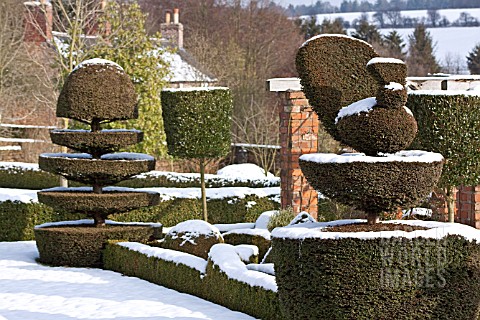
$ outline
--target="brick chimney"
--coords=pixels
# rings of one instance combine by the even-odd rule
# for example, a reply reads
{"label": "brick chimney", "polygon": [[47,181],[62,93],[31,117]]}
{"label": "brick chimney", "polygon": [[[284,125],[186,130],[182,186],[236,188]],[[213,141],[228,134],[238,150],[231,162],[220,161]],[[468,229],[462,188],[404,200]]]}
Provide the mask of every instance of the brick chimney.
{"label": "brick chimney", "polygon": [[39,1],[32,1],[24,2],[24,41],[27,42],[40,44],[52,40],[52,27],[53,23],[52,4],[47,0],[41,0]]}
{"label": "brick chimney", "polygon": [[165,22],[161,24],[161,33],[163,38],[168,41],[168,45],[179,48],[183,48],[183,25],[179,21],[179,9],[175,8],[173,11],[173,23],[171,20],[171,11],[166,11]]}

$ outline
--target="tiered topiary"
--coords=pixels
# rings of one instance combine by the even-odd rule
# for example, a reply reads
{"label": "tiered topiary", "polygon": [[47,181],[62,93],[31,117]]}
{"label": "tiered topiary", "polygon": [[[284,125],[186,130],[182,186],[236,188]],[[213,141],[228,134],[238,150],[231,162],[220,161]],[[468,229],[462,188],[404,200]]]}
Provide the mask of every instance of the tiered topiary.
{"label": "tiered topiary", "polygon": [[[274,262],[279,296],[288,319],[478,319],[480,307],[480,246],[474,240],[480,240],[480,231],[470,227],[436,222],[410,221],[394,221],[379,223],[379,215],[383,212],[415,204],[429,193],[439,179],[444,160],[440,154],[423,151],[400,151],[409,146],[415,137],[417,126],[413,115],[405,106],[407,96],[405,88],[406,65],[400,60],[374,57],[367,60],[365,52],[375,55],[367,43],[340,35],[327,35],[313,38],[302,46],[297,55],[297,65],[305,94],[325,125],[338,140],[362,153],[336,154],[309,154],[300,157],[300,166],[309,183],[324,195],[341,203],[352,205],[367,212],[367,223],[363,220],[349,220],[276,228],[272,233],[272,258]],[[341,68],[343,61],[349,68]]]}
{"label": "tiered topiary", "polygon": [[143,154],[127,153],[110,153],[139,142],[144,138],[142,132],[135,130],[101,130],[101,125],[112,121],[129,119],[138,117],[137,98],[133,85],[129,77],[120,66],[108,60],[93,59],[82,62],[68,77],[58,99],[57,116],[74,119],[90,126],[92,130],[55,130],[50,133],[53,142],[84,153],[60,154],[42,154],[39,159],[39,167],[46,171],[64,176],[70,180],[93,186],[89,188],[55,188],[43,190],[37,194],[39,201],[52,207],[56,210],[85,214],[93,219],[93,224],[88,225],[48,226],[36,228],[35,234],[41,262],[53,265],[84,266],[101,266],[101,250],[106,240],[115,239],[138,241],[146,241],[159,231],[153,225],[107,225],[106,220],[108,215],[128,211],[134,209],[159,204],[159,193],[141,192],[126,188],[104,187],[127,179],[135,175],[152,170],[156,167],[154,158]]}

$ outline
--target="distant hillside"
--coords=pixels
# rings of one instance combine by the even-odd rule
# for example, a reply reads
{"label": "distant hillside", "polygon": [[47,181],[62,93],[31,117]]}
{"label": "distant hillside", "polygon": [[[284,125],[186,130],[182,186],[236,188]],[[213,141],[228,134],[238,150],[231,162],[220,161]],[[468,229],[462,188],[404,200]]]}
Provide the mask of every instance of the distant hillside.
{"label": "distant hillside", "polygon": [[[480,8],[471,8],[469,9],[450,9],[438,10],[436,11],[437,17],[435,18],[438,24],[444,27],[447,26],[480,26]],[[425,23],[427,26],[432,24],[431,18],[429,15],[428,10],[413,10],[409,11],[384,11],[383,21],[384,27],[391,27],[393,24],[396,28],[407,27],[412,27],[418,23]],[[369,22],[375,24],[379,27],[382,27],[380,19],[375,16],[376,12],[370,11],[372,12],[356,12],[340,13],[320,14],[316,15],[317,22],[320,23],[325,19],[333,21],[338,18],[342,19],[346,28],[353,27],[363,16],[367,18]],[[309,16],[302,16],[299,18],[304,19],[309,18]]]}
{"label": "distant hillside", "polygon": [[[438,10],[439,15],[449,21],[448,27],[431,27],[431,22],[428,17],[427,10],[399,11],[401,17],[417,23],[424,23],[428,26],[427,30],[431,35],[435,44],[435,55],[442,66],[449,66],[452,73],[465,74],[469,74],[466,62],[466,57],[476,44],[480,42],[480,23],[470,27],[459,26],[455,26],[460,17],[467,15],[471,20],[480,21],[480,7],[473,9],[452,9]],[[324,14],[316,15],[317,23],[321,23],[325,19],[333,21],[338,18],[342,19],[349,34],[352,33],[356,24],[362,17],[366,17],[370,23],[375,24],[379,27],[379,31],[385,35],[395,29],[402,37],[404,42],[408,44],[408,36],[413,34],[414,24],[408,28],[396,27],[395,28],[389,27],[380,28],[378,21],[374,17],[375,12],[352,12],[350,13],[344,13]],[[302,19],[310,18],[307,16],[303,16]],[[388,20],[385,24],[388,24]]]}

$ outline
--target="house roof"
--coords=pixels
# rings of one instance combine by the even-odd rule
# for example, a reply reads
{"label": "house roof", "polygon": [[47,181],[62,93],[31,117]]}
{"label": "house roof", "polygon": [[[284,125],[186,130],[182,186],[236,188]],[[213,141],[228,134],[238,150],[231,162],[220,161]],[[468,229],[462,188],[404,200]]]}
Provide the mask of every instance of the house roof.
{"label": "house roof", "polygon": [[[187,83],[197,83],[206,84],[213,83],[218,81],[215,77],[202,69],[194,58],[184,49],[180,48],[173,52],[164,51],[161,55],[164,60],[169,63],[170,72],[166,80],[170,83],[174,84]],[[67,50],[68,46],[66,40],[69,34],[53,31],[53,39],[60,50]],[[84,35],[87,44],[93,44],[96,40],[96,36],[90,36]]]}

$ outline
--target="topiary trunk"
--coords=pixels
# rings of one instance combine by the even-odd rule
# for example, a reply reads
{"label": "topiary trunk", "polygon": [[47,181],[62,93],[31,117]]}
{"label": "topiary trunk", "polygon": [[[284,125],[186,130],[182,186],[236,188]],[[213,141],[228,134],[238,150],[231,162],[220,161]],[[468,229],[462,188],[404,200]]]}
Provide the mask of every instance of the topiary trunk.
{"label": "topiary trunk", "polygon": [[204,158],[200,159],[200,170],[201,188],[202,208],[203,215],[204,221],[208,222],[207,203],[206,196],[205,177],[205,170],[206,162]]}

